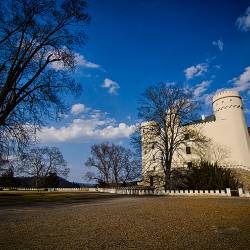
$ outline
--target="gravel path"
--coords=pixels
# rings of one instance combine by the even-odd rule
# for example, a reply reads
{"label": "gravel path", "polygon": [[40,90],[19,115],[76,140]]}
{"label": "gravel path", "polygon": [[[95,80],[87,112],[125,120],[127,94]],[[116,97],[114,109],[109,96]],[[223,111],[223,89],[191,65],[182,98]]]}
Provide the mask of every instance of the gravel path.
{"label": "gravel path", "polygon": [[219,249],[250,249],[250,199],[228,198],[152,197],[124,197],[103,200],[98,200],[86,203],[49,205],[51,204],[43,204],[39,206],[0,207],[0,249],[94,249]]}

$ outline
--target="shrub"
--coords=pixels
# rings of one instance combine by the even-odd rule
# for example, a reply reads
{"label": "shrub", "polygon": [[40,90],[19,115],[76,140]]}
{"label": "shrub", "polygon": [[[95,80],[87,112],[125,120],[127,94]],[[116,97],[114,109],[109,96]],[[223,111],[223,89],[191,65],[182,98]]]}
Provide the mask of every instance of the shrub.
{"label": "shrub", "polygon": [[230,169],[221,167],[216,163],[211,163],[204,161],[196,164],[188,169],[180,171],[176,170],[173,174],[172,182],[176,188],[180,188],[202,190],[222,190],[226,188],[237,189],[242,186],[238,179],[235,176]]}

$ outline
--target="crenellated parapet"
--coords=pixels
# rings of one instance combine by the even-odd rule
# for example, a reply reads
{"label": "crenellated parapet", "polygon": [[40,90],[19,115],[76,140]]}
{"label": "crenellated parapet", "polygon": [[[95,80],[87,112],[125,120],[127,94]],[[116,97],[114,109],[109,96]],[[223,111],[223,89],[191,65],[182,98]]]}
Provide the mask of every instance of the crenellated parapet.
{"label": "crenellated parapet", "polygon": [[238,91],[229,90],[227,91],[223,91],[217,94],[213,97],[213,109],[215,113],[219,111],[221,111],[231,109],[243,109],[243,105],[241,97]]}

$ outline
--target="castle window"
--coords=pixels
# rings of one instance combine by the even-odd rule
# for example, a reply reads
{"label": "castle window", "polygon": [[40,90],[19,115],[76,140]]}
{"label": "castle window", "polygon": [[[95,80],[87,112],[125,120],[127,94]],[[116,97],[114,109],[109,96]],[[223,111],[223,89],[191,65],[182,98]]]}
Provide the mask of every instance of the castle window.
{"label": "castle window", "polygon": [[155,155],[153,155],[153,161],[155,161]]}
{"label": "castle window", "polygon": [[154,143],[153,145],[152,143],[151,149],[154,149],[155,147]]}
{"label": "castle window", "polygon": [[191,154],[191,147],[187,146],[186,149],[186,154]]}
{"label": "castle window", "polygon": [[187,167],[190,168],[192,167],[192,162],[187,162]]}
{"label": "castle window", "polygon": [[154,184],[154,177],[152,176],[150,176],[150,186],[153,186]]}
{"label": "castle window", "polygon": [[190,139],[190,135],[188,133],[184,135],[184,138],[185,140],[189,140]]}

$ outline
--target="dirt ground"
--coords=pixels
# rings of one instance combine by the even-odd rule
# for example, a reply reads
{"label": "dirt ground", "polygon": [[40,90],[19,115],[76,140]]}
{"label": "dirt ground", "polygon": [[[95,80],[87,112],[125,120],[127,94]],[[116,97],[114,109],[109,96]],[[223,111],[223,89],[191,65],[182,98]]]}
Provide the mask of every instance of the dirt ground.
{"label": "dirt ground", "polygon": [[235,197],[229,198],[162,197],[139,197],[117,196],[106,194],[98,194],[77,193],[73,194],[54,194],[54,198],[48,199],[45,194],[43,199],[35,198],[28,203],[12,202],[19,198],[4,195],[1,199],[0,193],[0,249],[94,249],[215,249],[250,249],[250,199],[243,199]]}

